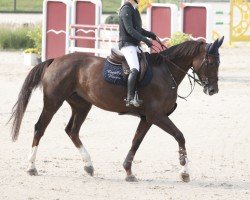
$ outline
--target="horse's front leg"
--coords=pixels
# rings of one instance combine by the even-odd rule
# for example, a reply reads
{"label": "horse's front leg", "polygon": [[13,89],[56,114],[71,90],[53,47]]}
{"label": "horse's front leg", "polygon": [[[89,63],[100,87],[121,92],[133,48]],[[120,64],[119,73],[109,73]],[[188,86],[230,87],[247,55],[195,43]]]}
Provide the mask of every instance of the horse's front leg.
{"label": "horse's front leg", "polygon": [[147,122],[145,117],[141,117],[141,120],[139,124],[136,132],[132,142],[132,146],[127,155],[125,160],[123,164],[125,171],[126,169],[127,176],[125,180],[129,182],[133,182],[137,181],[136,177],[132,174],[131,165],[132,167],[132,162],[134,158],[135,154],[139,147],[144,137],[150,128],[152,124],[148,122]]}
{"label": "horse's front leg", "polygon": [[157,118],[153,120],[153,123],[162,129],[167,132],[175,138],[179,145],[179,156],[180,164],[182,167],[180,172],[180,176],[183,182],[189,182],[190,180],[188,165],[187,154],[185,146],[185,139],[182,133],[169,118],[169,117],[165,115],[163,116],[157,116]]}

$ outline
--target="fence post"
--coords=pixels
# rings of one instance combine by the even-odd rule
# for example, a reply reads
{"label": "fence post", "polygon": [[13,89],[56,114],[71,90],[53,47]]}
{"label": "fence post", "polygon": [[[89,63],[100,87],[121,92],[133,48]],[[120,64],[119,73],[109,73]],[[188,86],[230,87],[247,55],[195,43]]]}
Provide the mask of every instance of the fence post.
{"label": "fence post", "polygon": [[14,12],[16,12],[16,0],[14,0]]}

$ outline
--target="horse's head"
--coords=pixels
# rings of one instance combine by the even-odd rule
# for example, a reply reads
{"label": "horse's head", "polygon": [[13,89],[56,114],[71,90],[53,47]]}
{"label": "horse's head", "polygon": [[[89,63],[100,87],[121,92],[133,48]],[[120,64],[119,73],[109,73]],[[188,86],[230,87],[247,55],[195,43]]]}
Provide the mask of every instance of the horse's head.
{"label": "horse's head", "polygon": [[193,65],[194,69],[198,76],[201,82],[204,89],[203,90],[205,94],[212,95],[218,93],[219,89],[218,88],[218,71],[220,62],[219,47],[222,45],[224,38],[223,36],[219,41],[218,39],[213,43],[206,44],[205,49],[205,53],[203,50],[203,53],[199,54],[193,61]]}

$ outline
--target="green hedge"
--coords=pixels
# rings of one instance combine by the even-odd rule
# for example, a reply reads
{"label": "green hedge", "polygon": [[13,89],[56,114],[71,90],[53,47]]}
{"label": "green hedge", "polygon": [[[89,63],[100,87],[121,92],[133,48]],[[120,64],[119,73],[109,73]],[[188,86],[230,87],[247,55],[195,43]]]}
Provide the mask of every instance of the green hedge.
{"label": "green hedge", "polygon": [[166,44],[168,47],[176,45],[189,40],[191,39],[191,35],[185,33],[179,32],[175,32],[170,39],[170,40],[166,42]]}
{"label": "green hedge", "polygon": [[35,45],[34,40],[29,37],[30,31],[31,33],[34,29],[34,27],[20,27],[16,28],[7,26],[1,26],[0,29],[0,49],[3,50],[22,50],[27,48],[31,48],[35,47]]}

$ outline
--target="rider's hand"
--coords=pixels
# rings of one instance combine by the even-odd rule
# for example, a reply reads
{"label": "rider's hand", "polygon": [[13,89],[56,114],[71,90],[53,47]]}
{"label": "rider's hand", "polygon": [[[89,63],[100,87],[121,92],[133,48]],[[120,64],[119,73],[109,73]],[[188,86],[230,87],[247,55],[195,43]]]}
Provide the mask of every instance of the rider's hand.
{"label": "rider's hand", "polygon": [[157,37],[155,33],[151,32],[150,33],[150,38],[154,40],[156,40]]}
{"label": "rider's hand", "polygon": [[152,42],[150,40],[146,39],[145,42],[145,43],[149,48],[152,47]]}

